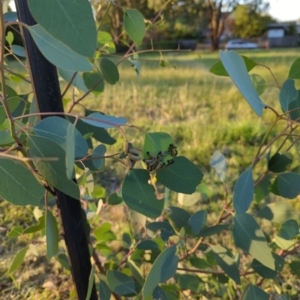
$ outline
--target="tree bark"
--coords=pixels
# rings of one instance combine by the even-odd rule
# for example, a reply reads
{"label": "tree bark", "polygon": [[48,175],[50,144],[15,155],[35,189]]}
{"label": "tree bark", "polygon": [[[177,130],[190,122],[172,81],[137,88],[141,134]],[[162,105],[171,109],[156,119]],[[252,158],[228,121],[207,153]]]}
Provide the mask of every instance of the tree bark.
{"label": "tree bark", "polygon": [[[86,219],[79,200],[73,198],[55,189],[57,203],[60,213],[64,235],[66,245],[70,262],[73,280],[75,284],[77,295],[79,300],[85,300],[87,295],[88,289],[89,277],[91,270],[91,265],[87,234],[85,230]],[[63,107],[57,72],[56,67],[49,62],[41,53],[35,44],[29,32],[23,27],[24,40],[34,91],[35,97],[37,101],[40,112],[53,112],[53,116],[58,112],[64,112]],[[26,0],[16,0],[18,19],[22,22],[28,25],[35,25],[36,23],[31,14]],[[96,289],[94,283],[90,299],[93,300],[98,300]]]}

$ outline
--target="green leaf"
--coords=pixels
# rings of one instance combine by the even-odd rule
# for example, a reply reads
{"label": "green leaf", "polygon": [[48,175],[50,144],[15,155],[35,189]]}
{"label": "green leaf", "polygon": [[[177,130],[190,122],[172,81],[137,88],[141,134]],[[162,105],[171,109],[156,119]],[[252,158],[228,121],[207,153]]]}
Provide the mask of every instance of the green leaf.
{"label": "green leaf", "polygon": [[298,223],[295,219],[291,219],[286,221],[281,225],[281,226],[279,235],[283,238],[287,240],[290,240],[299,235],[299,227]]}
{"label": "green leaf", "polygon": [[218,150],[216,150],[212,156],[210,160],[210,163],[211,167],[215,169],[220,180],[224,183],[225,179],[227,166],[225,156]]}
{"label": "green leaf", "polygon": [[104,156],[106,151],[106,146],[102,144],[100,145],[98,145],[94,150],[91,157],[93,158],[92,162],[96,170],[100,170],[100,169],[104,168],[105,162],[105,158],[99,158]]}
{"label": "green leaf", "polygon": [[254,195],[255,193],[255,201],[258,203],[262,200],[268,195],[270,191],[269,190],[270,185],[271,187],[271,183],[270,179],[273,177],[269,174],[268,174],[262,179],[256,187],[255,185]]}
{"label": "green leaf", "polygon": [[46,231],[47,251],[47,256],[49,260],[51,257],[56,255],[58,251],[58,241],[59,241],[57,224],[56,220],[50,211],[47,208],[46,213]]}
{"label": "green leaf", "polygon": [[[42,120],[33,127],[33,131],[40,137],[44,137],[53,141],[60,146],[66,151],[68,146],[67,143],[68,134],[68,130],[69,126],[73,126],[69,121],[63,118],[55,116],[51,116],[46,118]],[[81,134],[77,129],[74,129],[75,147],[75,157],[80,158],[84,157],[88,151],[88,147],[87,143]]]}
{"label": "green leaf", "polygon": [[298,95],[298,92],[296,88],[295,87],[295,81],[292,79],[287,79],[282,86],[280,92],[279,96],[281,107],[284,112],[288,111],[289,107],[289,104],[296,99],[297,99]]}
{"label": "green leaf", "polygon": [[178,259],[176,255],[176,244],[170,247],[165,249],[157,258],[153,264],[147,277],[142,292],[143,298],[145,298],[151,294],[158,284],[164,282],[173,277],[177,269]]}
{"label": "green leaf", "polygon": [[36,232],[40,231],[45,228],[45,215],[44,215],[39,218],[38,223],[39,224],[30,226],[23,230],[23,234],[35,233]]}
{"label": "green leaf", "polygon": [[290,114],[290,118],[295,121],[300,122],[300,90],[297,90],[297,98],[289,103],[288,108],[289,111],[291,111]]}
{"label": "green leaf", "polygon": [[105,281],[101,280],[100,281],[99,285],[100,295],[100,299],[103,300],[110,300],[111,298],[111,292],[108,286]]}
{"label": "green leaf", "polygon": [[250,266],[250,267],[254,269],[254,271],[264,278],[273,278],[277,276],[282,270],[284,266],[285,260],[284,258],[275,253],[272,253],[274,259],[275,265],[275,270],[270,269],[265,266],[255,259],[252,262]]}
{"label": "green leaf", "polygon": [[225,273],[238,284],[240,284],[241,283],[239,271],[238,267],[234,259],[229,255],[229,251],[223,247],[219,245],[212,245],[211,247],[214,254],[215,259],[218,264]]}
{"label": "green leaf", "polygon": [[159,231],[161,232],[161,236],[164,241],[166,241],[170,238],[169,237],[176,234],[173,228],[168,221],[162,221],[160,222],[156,222],[148,223],[146,226],[147,230],[152,232],[155,233]]}
{"label": "green leaf", "polygon": [[53,37],[38,24],[27,28],[28,29],[38,48],[48,61],[59,68],[67,70],[78,71],[90,71],[92,68],[92,66],[86,57],[80,55],[73,51],[64,44]]}
{"label": "green leaf", "polygon": [[233,81],[247,101],[252,108],[258,116],[262,116],[263,108],[264,110],[264,105],[257,93],[253,85],[249,75],[247,71],[246,66],[243,59],[236,52],[232,51],[221,51],[220,54],[221,60],[226,70]]}
{"label": "green leaf", "polygon": [[291,173],[287,173],[279,174],[277,178],[278,182],[278,190],[281,196],[285,198],[292,199],[296,198],[300,193],[300,183],[299,185],[300,179],[300,174],[295,173],[293,172],[289,172]]}
{"label": "green leaf", "polygon": [[178,207],[172,206],[171,205],[168,209],[168,216],[169,218],[177,229],[180,230],[182,227],[186,229],[190,228],[189,220],[191,215],[190,214],[190,213],[183,209]]}
{"label": "green leaf", "polygon": [[96,39],[97,35],[95,22],[92,11],[91,5],[88,1],[82,0],[78,0],[75,2],[67,0],[46,0],[41,3],[39,0],[29,0],[28,3],[30,11],[37,22],[54,37],[62,42],[76,52],[84,56],[93,56],[96,46]]}
{"label": "green leaf", "polygon": [[203,259],[196,257],[191,257],[190,260],[191,265],[196,268],[201,269],[205,269],[210,267],[210,264],[204,259]]}
{"label": "green leaf", "polygon": [[152,299],[155,300],[168,300],[168,298],[164,290],[159,286],[157,286],[153,291],[152,295]]}
{"label": "green leaf", "polygon": [[241,174],[236,183],[234,189],[233,200],[233,204],[235,209],[237,213],[243,213],[247,211],[248,210],[253,199],[254,193],[254,183],[252,175],[252,164],[248,169]]}
{"label": "green leaf", "polygon": [[90,300],[90,298],[93,288],[94,284],[95,270],[95,264],[92,264],[92,265],[89,277],[88,285],[88,289],[86,297],[86,300]]}
{"label": "green leaf", "polygon": [[26,55],[24,47],[17,45],[12,45],[11,48],[12,52],[16,55],[22,57],[26,57]]}
{"label": "green leaf", "polygon": [[220,225],[216,225],[202,229],[198,235],[200,237],[205,237],[220,233],[221,231],[226,230],[228,229],[229,225],[230,224],[218,224]]}
{"label": "green leaf", "polygon": [[[175,274],[174,278],[181,291],[188,290],[190,290],[191,292],[200,293],[198,292],[203,289],[200,288],[204,288],[202,280],[196,275],[188,274],[177,274],[179,273]],[[199,286],[202,285],[202,287]]]}
{"label": "green leaf", "polygon": [[17,226],[13,227],[7,235],[7,237],[13,238],[16,237],[20,236],[23,232],[23,227],[21,226]]}
{"label": "green leaf", "polygon": [[293,260],[289,265],[290,269],[291,269],[292,273],[298,276],[300,276],[300,260],[296,259],[297,260]]}
{"label": "green leaf", "polygon": [[244,294],[242,300],[269,300],[269,295],[263,291],[263,290],[256,286],[250,285],[245,289]]}
{"label": "green leaf", "polygon": [[59,254],[58,254],[57,258],[61,265],[67,270],[71,271],[71,270],[68,258],[65,253],[61,253]]}
{"label": "green leaf", "polygon": [[[218,61],[217,63],[213,65],[209,71],[214,74],[220,76],[229,76],[226,70],[223,65],[222,61]],[[248,72],[252,70],[257,64],[252,60],[245,56],[240,56],[243,58],[246,68]]]}
{"label": "green leaf", "polygon": [[88,124],[96,127],[107,128],[115,128],[115,127],[124,125],[127,123],[127,119],[120,117],[118,117],[106,115],[96,112],[89,115],[87,117],[82,119],[82,121]]}
{"label": "green leaf", "polygon": [[103,50],[105,50],[109,53],[114,53],[116,52],[116,48],[112,37],[108,32],[102,31],[98,31],[97,39],[98,43],[97,47]]}
{"label": "green leaf", "polygon": [[268,220],[280,224],[290,219],[295,216],[295,211],[293,207],[293,206],[288,203],[282,201],[278,202],[271,203],[262,208],[262,209],[258,211],[257,216]]}
{"label": "green leaf", "polygon": [[[77,72],[72,82],[72,85],[77,88],[83,91],[83,92],[87,92],[88,90],[88,88],[86,86],[82,76],[78,73]],[[75,72],[74,71],[59,69],[59,74],[67,83],[70,82]]]}
{"label": "green leaf", "polygon": [[145,33],[145,24],[143,15],[138,11],[134,9],[126,9],[124,12],[123,22],[125,31],[129,37],[136,45],[140,45],[142,43]]}
{"label": "green leaf", "polygon": [[275,235],[273,240],[280,249],[287,250],[291,250],[293,248],[296,243],[294,240],[287,240],[283,238],[278,235]]}
{"label": "green leaf", "polygon": [[83,74],[83,78],[85,86],[89,89],[92,89],[92,92],[97,95],[103,92],[104,90],[104,81],[100,73],[96,72],[92,71],[94,72],[86,72]]}
{"label": "green leaf", "polygon": [[10,22],[17,21],[18,19],[17,13],[14,11],[15,12],[10,11],[5,13],[4,12],[3,17],[5,22]]}
{"label": "green leaf", "polygon": [[[54,142],[46,138],[37,136],[29,136],[29,148],[30,156],[33,157],[41,158],[41,160],[34,162],[38,170],[44,177],[48,182],[62,192],[76,199],[80,199],[80,195],[78,186],[73,181],[68,179],[66,175],[65,162],[65,156],[66,154],[60,146]],[[56,158],[59,160],[53,161],[49,161],[43,160],[48,158]]]}
{"label": "green leaf", "polygon": [[123,198],[117,195],[119,194],[116,193],[112,193],[109,197],[107,201],[108,204],[111,205],[117,205],[123,202]]}
{"label": "green leaf", "polygon": [[44,187],[40,184],[32,173],[28,169],[23,163],[7,159],[0,158],[0,193],[1,197],[10,202],[16,205],[33,205],[38,206],[43,198],[45,192]]}
{"label": "green leaf", "polygon": [[[12,112],[17,108],[21,101],[21,98],[17,96],[14,96],[7,99],[8,106],[11,112]],[[0,106],[0,124],[2,124],[5,120],[7,118],[5,110],[3,105],[1,101]]]}
{"label": "green leaf", "polygon": [[180,193],[191,194],[195,192],[196,188],[200,183],[203,177],[203,175],[200,169],[190,161],[186,158],[182,156],[178,156],[173,159],[174,163],[164,168],[157,171],[157,180],[171,190],[175,191]]}
{"label": "green leaf", "polygon": [[101,72],[105,81],[109,82],[108,83],[113,85],[119,81],[119,74],[117,66],[111,60],[104,58],[100,60],[100,66]]}
{"label": "green leaf", "polygon": [[138,244],[136,248],[142,250],[159,250],[159,246],[155,241],[151,240],[144,240],[142,241]]}
{"label": "green leaf", "polygon": [[124,296],[132,294],[136,294],[135,285],[135,284],[132,278],[121,272],[114,270],[108,270],[107,273],[107,278],[108,284],[111,290],[118,295]]}
{"label": "green leaf", "polygon": [[268,246],[267,241],[264,234],[257,223],[253,217],[246,213],[242,213],[234,216],[233,233],[234,241],[235,245],[246,252],[251,254],[251,255],[265,266],[273,270],[275,269],[274,261],[271,250]]}
{"label": "green leaf", "polygon": [[268,166],[269,171],[270,171],[274,173],[280,173],[285,171],[290,168],[291,165],[293,161],[293,156],[291,153],[287,152],[282,152],[284,153],[275,153],[271,158],[269,161]]}
{"label": "green leaf", "polygon": [[99,241],[107,241],[114,240],[116,239],[116,235],[111,231],[111,224],[109,223],[103,223],[102,225],[94,230],[94,235],[98,242]]}
{"label": "green leaf", "polygon": [[18,268],[20,267],[20,266],[23,262],[27,251],[29,247],[28,246],[24,248],[20,249],[14,258],[9,268],[8,273],[9,274],[13,272]]}
{"label": "green leaf", "polygon": [[257,92],[259,96],[264,93],[265,89],[267,88],[267,84],[265,80],[259,75],[257,74],[250,74],[250,77],[255,89]]}
{"label": "green leaf", "polygon": [[[10,131],[10,123],[8,119],[6,119],[0,126],[0,146],[6,146],[11,145],[15,143],[15,141],[12,137]],[[23,128],[25,125],[23,123],[18,120],[14,123],[18,126],[16,127]],[[17,135],[20,139],[21,134],[22,133],[17,134]]]}
{"label": "green leaf", "polygon": [[300,58],[297,58],[293,63],[290,68],[288,78],[296,79],[300,79]]}
{"label": "green leaf", "polygon": [[122,194],[124,201],[130,209],[132,209],[142,214],[151,218],[156,218],[161,215],[164,205],[163,201],[157,200],[155,196],[155,191],[152,185],[148,184],[148,182],[150,179],[149,172],[145,170],[139,169],[132,169],[126,174],[122,187]]}
{"label": "green leaf", "polygon": [[75,131],[76,129],[74,125],[70,123],[69,123],[67,128],[66,137],[66,150],[65,148],[66,154],[66,162],[65,160],[66,168],[66,174],[68,179],[72,179],[73,177],[74,171],[75,151]]}
{"label": "green leaf", "polygon": [[205,210],[200,210],[196,212],[189,218],[188,223],[191,225],[193,233],[196,235],[198,235],[204,226],[206,226],[207,218],[207,211]]}

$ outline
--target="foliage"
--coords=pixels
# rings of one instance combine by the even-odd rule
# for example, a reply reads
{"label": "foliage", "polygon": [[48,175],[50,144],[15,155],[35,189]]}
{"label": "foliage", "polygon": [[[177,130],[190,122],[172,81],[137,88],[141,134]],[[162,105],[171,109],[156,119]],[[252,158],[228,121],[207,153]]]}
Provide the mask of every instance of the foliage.
{"label": "foliage", "polygon": [[[284,209],[269,205],[265,211],[255,212],[253,201],[256,187],[264,185],[264,199],[271,193],[291,200],[300,194],[298,166],[297,161],[290,152],[299,140],[297,112],[300,108],[296,86],[298,59],[291,66],[288,78],[282,86],[275,82],[279,90],[278,97],[283,113],[263,102],[249,74],[249,61],[254,69],[258,64],[233,52],[221,52],[221,61],[218,65],[218,75],[230,77],[258,117],[263,116],[266,109],[274,114],[274,120],[258,148],[256,155],[237,180],[232,193],[227,184],[227,169],[225,156],[219,151],[214,153],[210,161],[224,187],[222,210],[218,216],[210,218],[210,212],[202,209],[194,212],[185,207],[188,197],[183,197],[182,207],[174,206],[169,195],[176,192],[196,197],[204,190],[200,184],[203,174],[197,166],[180,154],[171,136],[164,132],[146,132],[138,126],[129,124],[126,118],[112,115],[108,112],[86,110],[82,116],[73,112],[89,92],[101,93],[107,84],[116,85],[119,79],[118,65],[104,56],[109,47],[104,40],[99,40],[104,47],[91,55],[85,53],[81,43],[67,42],[54,30],[43,28],[51,16],[41,8],[43,4],[33,1],[36,10],[32,10],[33,16],[46,22],[28,29],[42,52],[50,35],[58,53],[46,51],[42,53],[55,65],[61,67],[64,79],[68,77],[67,88],[73,88],[72,98],[67,107],[66,120],[54,115],[40,121],[34,98],[19,94],[10,87],[9,60],[5,61],[6,67],[1,76],[3,117],[1,130],[4,137],[1,146],[1,175],[5,180],[0,186],[0,195],[6,200],[19,205],[34,205],[42,211],[38,224],[30,227],[19,226],[11,230],[10,237],[19,237],[34,234],[47,245],[47,258],[55,257],[68,269],[68,265],[61,255],[67,251],[60,247],[53,188],[59,189],[81,201],[89,222],[87,229],[91,237],[93,264],[89,280],[89,293],[95,279],[101,299],[128,297],[148,299],[181,299],[187,294],[193,298],[202,296],[211,297],[236,298],[243,294],[243,299],[268,299],[269,295],[261,286],[265,280],[276,277],[282,270],[288,257],[292,257],[299,249],[298,239],[299,231],[297,218],[280,219],[277,214]],[[125,229],[121,238],[112,229],[111,223],[100,218],[102,205],[119,205],[123,201],[139,218],[143,233],[133,234],[133,229]],[[97,191],[96,174],[103,168],[107,159],[113,159],[124,166],[124,180],[120,189],[114,189],[111,194]],[[144,22],[137,11],[125,10],[130,18],[129,25],[123,28],[133,42],[140,43],[144,32]],[[66,69],[62,68],[61,52],[91,65],[94,71],[82,70],[81,66],[63,59]],[[68,18],[58,16],[61,25],[71,19],[72,30],[83,30],[82,24],[74,20],[72,7],[67,7]],[[24,246],[17,254],[8,271],[12,273],[21,265],[29,248]],[[267,235],[258,218],[272,220],[274,224],[274,231]],[[110,153],[109,146],[117,140],[109,135],[113,133],[124,147],[115,153]],[[143,137],[143,142],[137,145],[131,139],[130,132],[137,129]],[[122,246],[118,253],[114,253],[112,243],[121,239]],[[272,130],[283,122],[287,124],[282,131],[274,135]],[[84,32],[88,44],[93,44],[97,37]],[[130,50],[121,60],[136,56],[131,45]],[[91,27],[95,20],[83,18],[83,22]],[[256,279],[261,276],[256,285],[249,284],[249,277]],[[297,270],[297,259],[290,264],[291,271]],[[102,89],[93,91],[93,87],[99,82],[103,83]],[[232,234],[234,240],[227,244],[228,237],[228,233]],[[27,75],[17,75],[22,80],[29,80]],[[50,9],[55,10],[56,6],[49,1]],[[79,1],[84,12],[86,2]],[[206,278],[195,274],[206,274]],[[278,199],[274,204],[284,202]],[[17,58],[11,50],[9,54]],[[75,175],[78,183],[73,181]]]}
{"label": "foliage", "polygon": [[234,24],[232,32],[233,32],[234,36],[242,38],[253,37],[261,36],[264,31],[266,27],[272,20],[272,18],[268,16],[262,15],[258,12],[253,10],[253,5],[237,5],[233,13],[234,17]]}

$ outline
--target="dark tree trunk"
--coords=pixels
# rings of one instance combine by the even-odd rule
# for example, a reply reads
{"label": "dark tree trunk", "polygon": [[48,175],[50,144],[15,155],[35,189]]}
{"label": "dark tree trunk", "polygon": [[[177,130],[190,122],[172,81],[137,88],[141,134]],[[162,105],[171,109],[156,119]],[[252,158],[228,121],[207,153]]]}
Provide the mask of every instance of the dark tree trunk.
{"label": "dark tree trunk", "polygon": [[[91,266],[87,235],[85,231],[85,225],[86,221],[81,206],[80,201],[69,196],[56,189],[55,192],[62,222],[62,226],[64,231],[64,237],[70,262],[73,279],[76,288],[77,294],[79,300],[85,300],[87,295],[89,277],[91,270]],[[25,47],[27,51],[27,56],[31,74],[32,81],[36,98],[40,112],[53,112],[53,115],[58,112],[63,112],[63,106],[56,67],[46,60],[35,44],[29,32],[23,28],[24,33]],[[16,0],[18,19],[22,22],[28,25],[33,25],[36,23],[30,13],[26,0]],[[90,299],[93,300],[98,300],[96,289],[94,283]]]}

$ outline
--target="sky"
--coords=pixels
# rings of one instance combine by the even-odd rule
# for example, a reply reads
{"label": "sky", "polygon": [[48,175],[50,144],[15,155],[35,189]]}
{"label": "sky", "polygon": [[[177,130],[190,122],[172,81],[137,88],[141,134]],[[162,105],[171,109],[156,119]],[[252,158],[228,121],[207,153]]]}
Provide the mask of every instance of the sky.
{"label": "sky", "polygon": [[270,4],[269,14],[276,19],[280,21],[294,21],[300,19],[300,0],[267,0]]}

